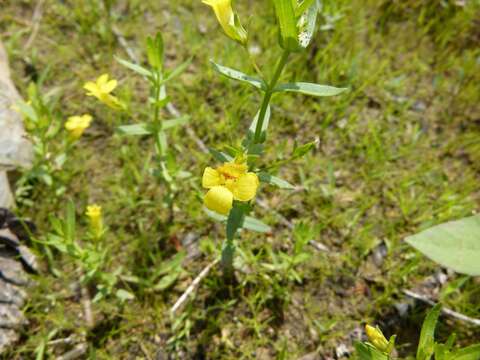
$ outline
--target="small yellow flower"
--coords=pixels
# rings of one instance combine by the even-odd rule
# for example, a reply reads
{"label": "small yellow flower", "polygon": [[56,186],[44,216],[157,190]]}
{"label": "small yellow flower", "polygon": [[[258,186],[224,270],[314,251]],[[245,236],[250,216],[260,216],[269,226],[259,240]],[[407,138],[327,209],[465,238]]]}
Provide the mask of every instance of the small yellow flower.
{"label": "small yellow flower", "polygon": [[82,116],[73,116],[68,118],[66,124],[65,122],[65,127],[67,131],[69,131],[70,135],[73,139],[77,139],[81,137],[83,133],[90,125],[92,121],[92,116],[86,114]]}
{"label": "small yellow flower", "polygon": [[248,172],[248,167],[246,163],[233,161],[224,164],[214,169],[208,166],[205,170],[202,179],[202,187],[209,189],[204,198],[204,203],[207,208],[220,214],[227,215],[230,211],[233,205],[234,200],[245,202],[252,200],[255,196],[259,185],[259,180],[257,175],[252,172]]}
{"label": "small yellow flower", "polygon": [[103,233],[103,227],[102,210],[101,206],[95,205],[96,204],[87,206],[86,215],[89,218],[91,230],[93,234],[96,238],[100,238]]}
{"label": "small yellow flower", "polygon": [[212,7],[214,11],[218,21],[222,27],[227,36],[241,43],[241,44],[245,44],[247,40],[247,33],[246,31],[239,22],[232,8],[231,4],[231,0],[203,0],[203,3]]}
{"label": "small yellow flower", "polygon": [[368,338],[372,345],[373,345],[379,350],[383,352],[388,352],[389,348],[389,343],[388,341],[383,334],[381,330],[377,327],[373,327],[367,324],[365,327],[366,333]]}
{"label": "small yellow flower", "polygon": [[87,92],[87,96],[91,96],[95,97],[100,101],[113,109],[117,110],[121,110],[125,109],[125,105],[117,98],[110,93],[116,88],[118,84],[117,80],[113,79],[109,80],[109,74],[103,74],[94,82],[87,82],[83,87]]}

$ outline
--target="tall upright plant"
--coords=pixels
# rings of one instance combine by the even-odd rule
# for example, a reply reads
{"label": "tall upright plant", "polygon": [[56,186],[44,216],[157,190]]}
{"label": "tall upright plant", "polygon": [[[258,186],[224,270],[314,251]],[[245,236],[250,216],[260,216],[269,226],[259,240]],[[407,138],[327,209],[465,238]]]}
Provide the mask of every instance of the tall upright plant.
{"label": "tall upright plant", "polygon": [[253,209],[255,196],[261,183],[271,184],[283,189],[293,189],[292,184],[270,173],[281,165],[301,157],[314,147],[312,142],[295,148],[292,154],[286,160],[278,161],[274,164],[262,164],[262,158],[268,150],[265,145],[271,113],[270,104],[275,94],[291,92],[320,97],[338,95],[348,89],[305,82],[280,83],[281,76],[293,55],[306,49],[312,40],[320,7],[319,0],[272,0],[278,24],[281,54],[277,63],[272,65],[273,75],[268,79],[256,64],[253,54],[250,53],[248,32],[242,25],[239,17],[232,7],[231,0],[204,0],[203,2],[212,8],[226,35],[241,46],[247,53],[256,72],[255,76],[212,62],[215,71],[228,78],[254,87],[262,94],[262,101],[259,109],[240,146],[229,146],[222,151],[211,149],[212,156],[223,165],[213,168],[208,166],[203,173],[202,186],[208,190],[204,198],[204,203],[211,216],[226,223],[226,237],[222,250],[222,264],[226,276],[231,277],[233,273],[233,262],[235,250],[235,237],[239,230],[243,228],[261,232],[268,232],[270,228],[260,221],[248,216]]}

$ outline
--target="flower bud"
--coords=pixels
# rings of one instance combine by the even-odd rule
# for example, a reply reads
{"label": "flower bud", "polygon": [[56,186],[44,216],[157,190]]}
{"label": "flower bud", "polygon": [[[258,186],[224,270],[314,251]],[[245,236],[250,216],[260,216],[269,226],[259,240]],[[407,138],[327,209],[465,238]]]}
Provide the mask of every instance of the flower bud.
{"label": "flower bud", "polygon": [[218,21],[222,27],[227,36],[240,43],[243,45],[247,43],[247,32],[242,26],[238,18],[238,15],[234,13],[231,4],[231,0],[203,0],[204,4],[211,6],[214,11]]}
{"label": "flower bud", "polygon": [[383,352],[388,352],[389,350],[389,342],[385,337],[382,332],[378,327],[373,327],[367,324],[365,327],[366,333],[369,340],[372,345],[379,350]]}

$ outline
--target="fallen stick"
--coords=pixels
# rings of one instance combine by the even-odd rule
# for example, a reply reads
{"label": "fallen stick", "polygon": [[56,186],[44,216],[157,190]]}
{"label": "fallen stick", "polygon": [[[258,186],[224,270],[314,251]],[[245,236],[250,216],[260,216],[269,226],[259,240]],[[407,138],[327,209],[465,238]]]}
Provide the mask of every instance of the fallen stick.
{"label": "fallen stick", "polygon": [[86,343],[82,343],[75,346],[75,348],[61,356],[56,359],[58,360],[72,360],[77,359],[84,355],[87,351],[88,347]]}
{"label": "fallen stick", "polygon": [[[460,321],[467,322],[472,324],[476,326],[480,326],[480,319],[472,318],[448,308],[442,307],[441,312],[444,314],[454,318]],[[436,303],[425,295],[419,294],[410,290],[405,290],[404,288],[403,293],[409,297],[423,302],[431,306],[437,305]]]}
{"label": "fallen stick", "polygon": [[208,274],[213,267],[218,263],[220,259],[216,259],[207,265],[200,273],[192,282],[186,290],[180,297],[172,307],[170,310],[170,314],[174,315],[177,310],[184,304],[190,294],[192,294],[200,283]]}
{"label": "fallen stick", "polygon": [[24,50],[27,50],[33,43],[38,33],[43,13],[42,8],[45,1],[46,0],[39,0],[36,5],[33,13],[32,20],[32,31],[24,47]]}

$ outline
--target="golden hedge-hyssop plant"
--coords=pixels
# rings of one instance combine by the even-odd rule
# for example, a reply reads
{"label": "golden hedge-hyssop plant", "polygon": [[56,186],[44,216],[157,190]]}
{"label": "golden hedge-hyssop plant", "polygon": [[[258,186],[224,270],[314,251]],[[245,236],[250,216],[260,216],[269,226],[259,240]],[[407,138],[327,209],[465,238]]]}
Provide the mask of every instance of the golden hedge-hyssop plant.
{"label": "golden hedge-hyssop plant", "polygon": [[[282,52],[277,63],[274,67],[273,76],[267,79],[256,64],[248,46],[248,32],[242,25],[239,17],[232,7],[231,0],[203,0],[204,3],[212,8],[225,34],[245,49],[258,75],[254,76],[212,62],[214,70],[223,76],[253,86],[262,94],[263,98],[261,105],[240,147],[230,146],[223,151],[211,149],[211,153],[220,164],[213,167],[207,167],[203,172],[202,185],[207,191],[204,197],[204,203],[209,214],[218,220],[226,222],[226,238],[222,251],[222,264],[226,275],[231,276],[233,272],[233,258],[235,250],[234,238],[238,230],[243,228],[261,232],[269,232],[269,227],[258,220],[247,215],[252,211],[255,198],[261,183],[271,184],[284,189],[293,189],[292,185],[268,172],[278,167],[279,163],[266,165],[261,164],[261,160],[266,150],[265,145],[270,117],[270,103],[273,95],[278,93],[293,92],[320,97],[339,95],[347,89],[305,82],[279,83],[280,77],[292,54],[304,50],[309,44],[313,37],[320,4],[318,0],[273,0],[280,34],[279,43]],[[284,163],[301,157],[314,147],[312,142],[296,148]]]}

